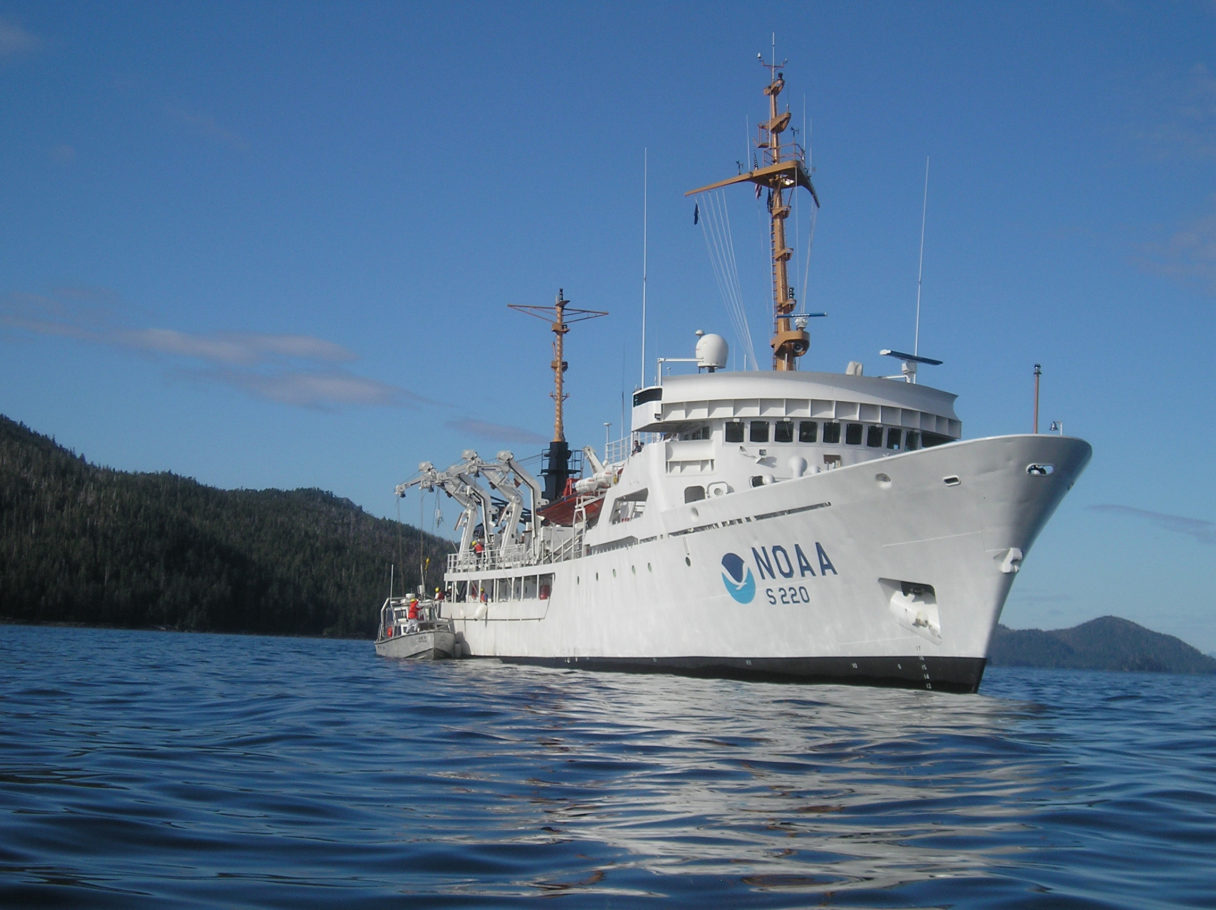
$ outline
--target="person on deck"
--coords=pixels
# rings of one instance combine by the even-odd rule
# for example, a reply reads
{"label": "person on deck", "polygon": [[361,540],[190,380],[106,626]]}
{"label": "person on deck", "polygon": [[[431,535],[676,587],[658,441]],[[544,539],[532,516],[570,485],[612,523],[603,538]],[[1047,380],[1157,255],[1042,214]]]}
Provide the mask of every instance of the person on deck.
{"label": "person on deck", "polygon": [[413,596],[410,601],[407,613],[407,631],[414,632],[418,630],[419,606],[417,596]]}

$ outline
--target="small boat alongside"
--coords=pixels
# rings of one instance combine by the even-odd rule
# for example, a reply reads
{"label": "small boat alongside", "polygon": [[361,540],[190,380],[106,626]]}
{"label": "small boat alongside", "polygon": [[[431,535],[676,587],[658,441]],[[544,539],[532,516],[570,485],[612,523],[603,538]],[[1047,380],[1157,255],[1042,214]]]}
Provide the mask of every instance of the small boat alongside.
{"label": "small boat alongside", "polygon": [[456,633],[450,620],[438,618],[439,611],[437,603],[432,600],[419,601],[416,597],[393,597],[389,596],[381,608],[380,622],[375,648],[378,655],[395,659],[426,660],[449,659],[458,656]]}

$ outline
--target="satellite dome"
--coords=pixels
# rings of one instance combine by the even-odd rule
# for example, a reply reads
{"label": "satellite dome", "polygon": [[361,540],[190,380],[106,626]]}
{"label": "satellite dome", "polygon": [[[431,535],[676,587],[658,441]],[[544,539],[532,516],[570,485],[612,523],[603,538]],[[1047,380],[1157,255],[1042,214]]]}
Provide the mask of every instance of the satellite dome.
{"label": "satellite dome", "polygon": [[718,334],[711,333],[701,335],[695,347],[695,354],[698,368],[713,370],[724,368],[727,364],[728,348],[726,340]]}

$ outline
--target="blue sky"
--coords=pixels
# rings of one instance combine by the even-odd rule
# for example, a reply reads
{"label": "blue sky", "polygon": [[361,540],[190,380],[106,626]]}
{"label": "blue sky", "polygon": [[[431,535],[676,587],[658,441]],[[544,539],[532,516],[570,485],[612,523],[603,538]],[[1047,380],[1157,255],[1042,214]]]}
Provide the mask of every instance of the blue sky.
{"label": "blue sky", "polygon": [[[945,360],[921,381],[954,391],[968,437],[1031,430],[1034,362],[1043,364],[1040,429],[1054,419],[1095,446],[1094,461],[1030,554],[1003,616],[1013,628],[1055,628],[1114,613],[1216,652],[1210,567],[1216,553],[1211,356],[1216,324],[1216,2],[936,3],[544,3],[0,2],[0,411],[103,465],[131,471],[173,471],[222,488],[322,487],[390,518],[399,513],[391,490],[425,459],[446,466],[466,448],[536,454],[552,433],[549,333],[507,304],[550,305],[561,287],[574,306],[611,312],[568,335],[567,437],[577,446],[620,435],[622,402],[639,380],[644,223],[646,231],[647,356],[688,356],[697,328],[731,334],[686,190],[731,176],[765,110],[757,51],[787,59],[785,99],[810,143],[821,203],[810,260],[795,267],[802,304],[821,311],[804,369],[842,370],[850,359],[886,373],[879,349],[912,345],[925,159],[930,167],[919,350]],[[749,192],[739,189],[730,210],[753,334],[764,346],[768,287],[763,221]],[[402,518],[432,526],[430,508],[407,498]]]}

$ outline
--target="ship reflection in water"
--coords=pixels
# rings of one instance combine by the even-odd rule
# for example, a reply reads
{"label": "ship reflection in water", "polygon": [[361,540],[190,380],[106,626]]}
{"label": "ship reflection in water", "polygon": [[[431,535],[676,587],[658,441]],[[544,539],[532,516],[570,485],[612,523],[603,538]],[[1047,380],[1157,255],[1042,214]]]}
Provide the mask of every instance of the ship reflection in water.
{"label": "ship reflection in water", "polygon": [[[995,865],[1021,862],[1013,854],[1048,850],[1027,824],[1028,803],[1050,786],[1047,764],[1007,734],[1011,723],[1034,708],[991,699],[900,690],[775,685],[592,673],[570,687],[568,675],[534,670],[521,670],[533,683],[517,728],[488,733],[506,753],[532,753],[527,781],[515,780],[516,763],[458,761],[434,774],[446,782],[459,806],[443,812],[473,813],[469,824],[455,836],[445,820],[446,844],[464,856],[485,851],[488,830],[531,832],[522,842],[552,854],[555,872],[508,885],[498,894],[505,897],[517,888],[676,897],[724,889],[844,897],[855,890],[868,904],[879,892],[924,884],[928,903],[943,879],[992,878]],[[559,856],[586,858],[562,872]]]}

